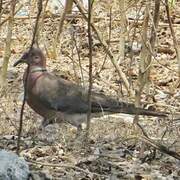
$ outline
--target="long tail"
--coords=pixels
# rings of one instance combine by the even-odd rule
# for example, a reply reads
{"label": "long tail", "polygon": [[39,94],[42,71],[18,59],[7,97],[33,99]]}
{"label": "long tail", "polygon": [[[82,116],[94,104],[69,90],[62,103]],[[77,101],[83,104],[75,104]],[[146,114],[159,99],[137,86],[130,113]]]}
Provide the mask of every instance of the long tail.
{"label": "long tail", "polygon": [[106,103],[98,103],[92,104],[92,112],[98,112],[102,111],[106,112],[110,114],[119,113],[131,114],[136,115],[144,115],[148,116],[163,117],[168,117],[168,113],[166,112],[161,112],[153,111],[141,108],[136,108],[134,104],[123,102],[118,102],[117,104],[117,101],[112,102],[112,100],[110,101],[106,101]]}
{"label": "long tail", "polygon": [[169,114],[165,112],[161,112],[153,111],[141,108],[136,108],[135,106],[133,107],[129,106],[131,107],[121,108],[123,109],[119,110],[119,112],[127,114],[142,115],[150,116],[161,117],[167,117],[168,115]]}

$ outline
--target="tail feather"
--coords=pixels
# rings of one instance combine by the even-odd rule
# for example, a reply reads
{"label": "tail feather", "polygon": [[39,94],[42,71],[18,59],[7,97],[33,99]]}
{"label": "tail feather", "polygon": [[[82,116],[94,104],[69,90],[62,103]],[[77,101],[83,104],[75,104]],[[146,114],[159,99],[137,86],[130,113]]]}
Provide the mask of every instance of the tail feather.
{"label": "tail feather", "polygon": [[134,108],[130,107],[132,108],[127,108],[119,110],[119,112],[127,114],[142,115],[150,116],[161,117],[167,117],[168,115],[168,113],[164,112],[160,112],[148,110],[147,109],[132,107]]}
{"label": "tail feather", "polygon": [[121,113],[137,115],[144,115],[148,116],[163,117],[167,117],[168,115],[168,113],[166,112],[159,112],[145,109],[136,107],[135,106],[134,104],[123,102],[119,102],[115,101],[113,102],[111,98],[111,102],[110,100],[108,104],[107,100],[105,103],[97,103],[97,102],[92,104],[92,112],[102,112],[102,111],[110,113],[108,114]]}

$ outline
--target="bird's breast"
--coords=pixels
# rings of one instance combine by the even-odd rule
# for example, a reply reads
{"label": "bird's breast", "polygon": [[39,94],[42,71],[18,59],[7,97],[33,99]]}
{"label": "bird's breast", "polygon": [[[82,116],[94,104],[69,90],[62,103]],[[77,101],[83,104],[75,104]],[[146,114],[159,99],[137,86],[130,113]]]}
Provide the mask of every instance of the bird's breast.
{"label": "bird's breast", "polygon": [[34,111],[40,115],[45,118],[49,115],[48,114],[52,113],[51,111],[46,108],[43,104],[43,103],[40,102],[33,94],[29,93],[27,95],[27,103]]}

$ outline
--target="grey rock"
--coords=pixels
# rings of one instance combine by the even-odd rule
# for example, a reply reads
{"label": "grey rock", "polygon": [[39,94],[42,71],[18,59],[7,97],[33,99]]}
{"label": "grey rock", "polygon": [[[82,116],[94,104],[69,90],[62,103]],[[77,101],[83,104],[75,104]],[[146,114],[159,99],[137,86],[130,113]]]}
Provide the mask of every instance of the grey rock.
{"label": "grey rock", "polygon": [[14,153],[12,152],[8,152],[4,150],[0,150],[0,180],[28,180],[29,174],[30,173],[28,164],[27,163],[23,158],[19,157]]}

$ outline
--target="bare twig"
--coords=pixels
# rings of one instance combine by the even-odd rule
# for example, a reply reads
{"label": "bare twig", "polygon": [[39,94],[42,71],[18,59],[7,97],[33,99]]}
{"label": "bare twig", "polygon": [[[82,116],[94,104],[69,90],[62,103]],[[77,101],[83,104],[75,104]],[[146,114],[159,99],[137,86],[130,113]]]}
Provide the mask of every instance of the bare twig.
{"label": "bare twig", "polygon": [[73,36],[74,40],[73,38],[74,43],[77,53],[78,57],[78,61],[81,74],[81,81],[84,88],[85,88],[85,84],[84,79],[83,70],[81,60],[79,49],[77,45],[77,41],[75,37],[75,35]]}
{"label": "bare twig", "polygon": [[5,47],[4,52],[3,63],[2,68],[0,74],[0,86],[2,87],[4,86],[6,81],[7,71],[9,61],[11,54],[11,41],[13,28],[14,22],[14,15],[16,3],[16,0],[13,0],[10,7],[10,14],[8,24],[7,36],[5,42]]}
{"label": "bare twig", "polygon": [[81,168],[74,165],[68,164],[55,164],[39,162],[31,160],[26,160],[30,163],[28,164],[35,164],[39,165],[52,167],[59,168],[65,168],[74,169],[74,170],[82,172],[88,175],[89,174],[90,176],[94,175],[100,177],[106,177],[106,178],[109,176],[98,174],[99,173],[90,172],[89,170],[85,170]]}
{"label": "bare twig", "polygon": [[[132,25],[133,31],[132,36],[130,44],[131,50],[133,46],[134,41],[135,43],[135,38],[137,30],[137,24],[139,21],[140,15],[140,11],[141,13],[142,7],[143,5],[141,4],[140,8],[137,4],[136,7],[137,8],[138,8],[136,15],[135,19],[134,17],[133,27]],[[132,63],[134,62],[134,57],[135,59],[134,54],[134,52],[132,51],[130,51],[130,58],[129,69],[133,68],[132,67]],[[132,76],[130,72],[129,77],[129,81],[131,87],[132,85]],[[128,33],[130,33],[131,30],[130,29]]]}
{"label": "bare twig", "polygon": [[[19,156],[20,145],[21,139],[22,128],[23,124],[23,116],[24,108],[27,96],[27,86],[28,82],[29,68],[29,64],[27,68],[27,73],[25,78],[24,87],[24,96],[22,106],[21,108],[20,119],[18,134],[17,145],[17,149],[16,151]],[[35,25],[34,29],[33,36],[31,44],[29,51],[31,50],[35,42],[36,37],[38,29],[38,24],[40,17],[40,15],[42,11],[42,0],[38,0],[38,11]]]}
{"label": "bare twig", "polygon": [[2,10],[3,6],[2,8],[3,2],[3,0],[0,0],[0,22],[1,20],[2,11],[3,9]]}
{"label": "bare twig", "polygon": [[[109,82],[105,81],[106,80],[101,79],[97,76],[93,76],[93,81],[96,80],[100,80],[107,85],[111,87],[109,88],[111,88],[115,91],[118,92],[119,91],[119,87],[118,89],[115,85],[111,84],[110,86]],[[87,73],[89,72],[84,68],[82,66],[82,71],[83,71]],[[68,58],[72,60],[72,57],[68,55],[67,56]],[[75,64],[77,64],[79,63],[75,61]]]}
{"label": "bare twig", "polygon": [[137,125],[140,129],[145,137],[148,137],[148,135],[141,125],[140,125],[138,121]]}
{"label": "bare twig", "polygon": [[63,11],[62,11],[58,25],[58,28],[56,32],[55,31],[55,35],[53,43],[53,52],[56,58],[57,54],[56,49],[57,49],[57,45],[59,42],[60,36],[62,32],[65,18],[66,16],[66,14],[70,13],[72,8],[73,1],[71,0],[66,0],[65,2],[65,6]]}
{"label": "bare twig", "polygon": [[[143,48],[141,54],[141,58],[139,74],[139,87],[137,91],[135,104],[136,104],[137,107],[140,106],[141,96],[141,94],[145,85],[146,85],[149,80],[150,69],[152,61],[152,56],[150,52],[149,51],[150,48],[152,53],[154,51],[156,39],[156,30],[158,26],[159,20],[160,1],[159,0],[155,0],[155,6],[153,20],[153,25],[151,30],[151,34],[150,41],[149,45],[146,44],[147,40],[147,36],[149,17],[150,17],[149,8],[149,1],[148,4],[146,6],[146,14],[143,25],[143,36],[142,34]],[[137,118],[135,119],[136,123],[138,121]]]}
{"label": "bare twig", "polygon": [[72,29],[71,33],[70,31],[71,35],[71,57],[73,58],[70,58],[72,61],[74,73],[75,79],[77,84],[78,83],[79,84],[80,83],[79,78],[77,73],[76,68],[74,57],[74,43],[73,43],[75,38],[74,37],[74,29]]}
{"label": "bare twig", "polygon": [[[108,45],[107,45],[106,41],[104,41],[101,37],[99,30],[97,30],[97,29],[93,23],[91,23],[91,26],[93,30],[96,34],[98,39],[102,45],[104,49],[107,53],[110,58],[112,63],[117,71],[118,74],[120,78],[122,78],[123,83],[126,89],[131,96],[133,93],[131,89],[129,87],[129,83],[126,76],[123,72],[121,68],[118,64],[116,59],[114,57],[110,49],[108,49]],[[85,20],[88,21],[88,17],[86,16],[86,12],[83,7],[81,3],[79,2],[81,1],[75,0],[74,0],[74,4],[75,3],[79,10],[82,14]]]}
{"label": "bare twig", "polygon": [[167,0],[165,0],[165,4],[167,16],[170,29],[172,37],[173,37],[174,48],[175,48],[177,58],[178,66],[178,71],[179,79],[177,87],[178,86],[180,85],[180,52],[179,48],[180,48],[178,45],[175,35],[174,29],[173,28],[171,19],[170,14],[169,5],[169,1]]}
{"label": "bare twig", "polygon": [[39,21],[42,10],[42,0],[38,0],[38,11],[35,25],[33,34],[33,38],[31,43],[30,50],[32,49],[33,45],[34,45],[37,38],[38,26]]}
{"label": "bare twig", "polygon": [[[0,23],[0,27],[5,23],[12,17],[8,16],[7,18],[3,19],[2,23],[1,21]],[[19,10],[24,6],[20,5],[19,6],[16,11],[15,11],[13,16],[14,16],[16,15]],[[14,21],[16,18],[14,17]],[[29,18],[28,16],[27,18]]]}
{"label": "bare twig", "polygon": [[[112,7],[110,7],[109,14],[110,14],[109,17],[109,27],[108,40],[108,44],[107,42],[108,46],[108,50],[110,47],[111,37],[112,23]],[[103,69],[107,59],[107,51],[104,58],[104,60],[101,67],[100,68],[98,72],[96,72],[96,75],[99,75]]]}
{"label": "bare twig", "polygon": [[[119,57],[121,63],[124,60],[125,50],[124,51],[125,45],[125,37],[127,30],[126,26],[127,28],[127,26],[125,6],[126,6],[126,2],[125,0],[121,0],[120,2],[119,0],[119,8],[122,15],[121,14],[120,28],[121,30],[119,40],[120,38],[119,45]],[[122,13],[123,12],[125,13]]]}
{"label": "bare twig", "polygon": [[[148,54],[147,56],[148,48],[146,46],[147,37],[148,25],[149,19],[148,6],[150,2],[147,2],[145,12],[144,20],[142,28],[143,30],[142,41],[142,45],[143,43],[141,54],[140,53],[141,59],[139,67],[139,75],[138,79],[139,83],[138,89],[136,91],[135,99],[135,103],[136,107],[140,107],[141,95],[142,92],[146,82],[147,76],[148,75],[146,71],[145,70],[146,74],[142,73],[146,67],[147,67],[145,63],[147,60]],[[138,115],[136,115],[134,119],[134,123],[138,123],[139,117],[138,119]]]}
{"label": "bare twig", "polygon": [[177,153],[168,149],[167,147],[163,145],[153,141],[153,140],[147,137],[143,136],[140,137],[141,139],[142,140],[154,147],[163,153],[167,154],[179,160],[180,160],[180,154]]}
{"label": "bare twig", "polygon": [[[49,0],[45,0],[41,15],[41,21],[39,22],[37,34],[37,40],[35,41],[39,42],[40,36],[40,34],[38,33],[43,32],[44,28],[44,24],[45,22],[44,21],[46,13],[46,10]],[[43,37],[42,40],[45,41],[45,38],[43,33],[42,36]]]}
{"label": "bare twig", "polygon": [[91,0],[88,0],[88,34],[89,50],[89,82],[88,97],[88,107],[87,120],[86,135],[86,141],[89,135],[90,124],[91,114],[91,100],[92,86],[92,82],[93,84],[92,79],[92,42],[91,27],[91,19],[92,7]]}
{"label": "bare twig", "polygon": [[[148,35],[148,27],[150,14],[149,11],[150,2],[147,2],[146,7],[146,12],[143,25],[143,34],[142,36],[143,46],[141,54],[141,58],[139,72],[139,86],[137,92],[136,90],[135,103],[136,107],[140,107],[141,103],[141,94],[146,84],[147,87],[147,82],[149,86],[149,77],[152,60],[152,56],[150,52],[149,54],[148,48],[150,48],[151,48],[152,53],[154,50],[156,39],[156,30],[158,25],[159,19],[160,1],[161,0],[155,0],[155,6],[153,19],[153,23],[152,27],[151,32],[150,42],[148,47],[146,43],[148,39],[147,33]],[[146,136],[148,139],[148,135],[147,134],[139,123],[138,122],[139,120],[138,111],[136,115],[134,118],[134,122],[141,130],[145,137]],[[144,144],[141,146],[140,157],[143,153],[144,155],[144,148],[145,146]]]}

